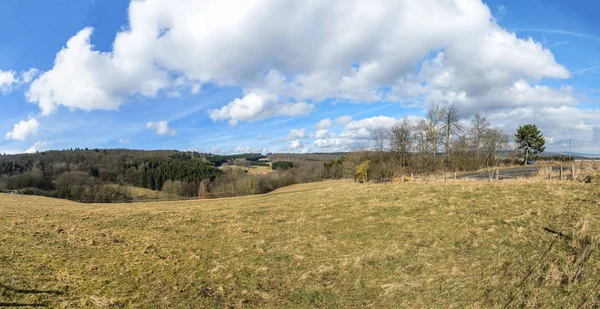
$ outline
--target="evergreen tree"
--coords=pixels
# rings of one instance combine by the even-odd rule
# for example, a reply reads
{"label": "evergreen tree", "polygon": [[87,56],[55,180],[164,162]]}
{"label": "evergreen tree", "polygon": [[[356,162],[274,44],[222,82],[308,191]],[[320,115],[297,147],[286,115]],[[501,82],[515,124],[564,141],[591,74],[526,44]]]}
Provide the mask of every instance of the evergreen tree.
{"label": "evergreen tree", "polygon": [[517,146],[518,149],[522,151],[525,165],[530,158],[535,158],[537,154],[542,153],[545,149],[545,139],[535,124],[528,124],[519,127],[515,135]]}

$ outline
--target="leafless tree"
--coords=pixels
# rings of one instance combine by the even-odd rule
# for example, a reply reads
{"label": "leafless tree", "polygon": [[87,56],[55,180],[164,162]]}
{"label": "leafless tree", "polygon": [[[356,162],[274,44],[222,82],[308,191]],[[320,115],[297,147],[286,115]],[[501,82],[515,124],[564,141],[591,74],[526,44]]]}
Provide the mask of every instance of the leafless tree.
{"label": "leafless tree", "polygon": [[471,122],[471,126],[469,134],[473,149],[475,152],[476,160],[480,160],[480,158],[483,146],[483,138],[486,132],[490,129],[491,125],[486,117],[482,116],[478,113],[474,115],[474,116]]}
{"label": "leafless tree", "polygon": [[488,170],[488,173],[490,173],[490,179],[493,179],[493,171],[499,166],[501,155],[502,157],[503,152],[507,150],[509,146],[509,137],[503,129],[504,128],[490,128],[485,130],[482,137],[483,152],[485,156],[485,160],[484,164]]}
{"label": "leafless tree", "polygon": [[380,128],[375,130],[371,133],[371,138],[373,142],[374,146],[374,150],[380,154],[384,152],[386,149],[386,142],[388,138],[388,132],[386,129]]}
{"label": "leafless tree", "polygon": [[437,104],[433,104],[429,106],[426,115],[429,133],[428,135],[429,139],[429,143],[431,144],[431,149],[433,156],[433,162],[435,166],[435,157],[438,151],[438,146],[440,139],[440,126],[445,113],[444,109]]}
{"label": "leafless tree", "polygon": [[412,145],[413,135],[413,124],[407,119],[405,118],[400,121],[394,124],[391,130],[390,135],[390,146],[392,153],[399,157],[400,157],[401,165],[406,167],[408,164],[408,155]]}
{"label": "leafless tree", "polygon": [[430,128],[429,124],[425,119],[421,119],[416,125],[415,127],[413,140],[415,150],[418,155],[418,169],[420,170],[424,168],[426,163],[426,159],[430,151]]}
{"label": "leafless tree", "polygon": [[452,142],[452,138],[456,136],[463,131],[462,124],[461,126],[460,119],[461,119],[457,109],[453,106],[449,106],[448,108],[443,109],[443,118],[441,124],[441,130],[445,153],[449,161],[450,159]]}

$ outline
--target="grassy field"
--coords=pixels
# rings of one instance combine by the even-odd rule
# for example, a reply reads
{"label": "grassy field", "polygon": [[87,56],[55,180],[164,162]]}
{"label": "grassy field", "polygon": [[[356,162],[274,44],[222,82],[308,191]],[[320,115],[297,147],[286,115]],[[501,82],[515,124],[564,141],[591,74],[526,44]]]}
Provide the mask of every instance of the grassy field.
{"label": "grassy field", "polygon": [[211,200],[122,204],[84,204],[32,196],[0,195],[0,306],[34,304],[60,308],[87,307],[191,308],[257,307],[388,308],[489,308],[537,307],[588,308],[599,305],[600,261],[598,246],[600,231],[600,190],[597,183],[588,184],[564,181],[530,180],[526,181],[424,183],[369,185],[338,181],[293,186],[260,196]]}
{"label": "grassy field", "polygon": [[266,174],[270,173],[275,172],[270,166],[255,166],[245,167],[230,165],[232,166],[227,166],[227,167],[235,169],[241,169],[246,171],[251,174]]}

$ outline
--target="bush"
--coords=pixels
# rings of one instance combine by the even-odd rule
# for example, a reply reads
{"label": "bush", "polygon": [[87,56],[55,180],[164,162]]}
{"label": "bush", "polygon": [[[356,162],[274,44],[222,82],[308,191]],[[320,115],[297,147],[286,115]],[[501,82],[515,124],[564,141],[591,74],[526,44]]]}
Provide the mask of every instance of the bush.
{"label": "bush", "polygon": [[162,191],[171,195],[175,197],[195,197],[198,193],[198,185],[194,182],[188,182],[173,180],[168,180],[163,184]]}
{"label": "bush", "polygon": [[267,193],[279,188],[297,183],[317,181],[321,180],[321,171],[319,166],[311,166],[294,168],[286,170],[280,170],[276,172],[265,174],[250,174],[242,170],[229,168],[223,169],[223,174],[210,184],[209,188],[211,196],[220,197],[249,195],[256,194],[262,194]]}
{"label": "bush", "polygon": [[294,163],[287,161],[280,161],[276,162],[273,162],[272,165],[272,169],[275,170],[285,170],[290,169],[295,167]]}
{"label": "bush", "polygon": [[56,196],[82,202],[123,202],[131,200],[131,196],[127,189],[117,186],[113,186],[105,184],[99,179],[91,176],[87,173],[83,172],[67,172],[59,176],[56,181]]}
{"label": "bush", "polygon": [[6,184],[7,189],[12,190],[17,190],[27,188],[36,188],[42,190],[51,190],[55,188],[52,182],[49,178],[43,176],[43,173],[39,170],[33,169],[35,170],[18,175],[11,176],[7,179]]}
{"label": "bush", "polygon": [[247,159],[243,158],[238,158],[240,159],[236,159],[233,161],[233,165],[241,167],[250,167],[251,163]]}

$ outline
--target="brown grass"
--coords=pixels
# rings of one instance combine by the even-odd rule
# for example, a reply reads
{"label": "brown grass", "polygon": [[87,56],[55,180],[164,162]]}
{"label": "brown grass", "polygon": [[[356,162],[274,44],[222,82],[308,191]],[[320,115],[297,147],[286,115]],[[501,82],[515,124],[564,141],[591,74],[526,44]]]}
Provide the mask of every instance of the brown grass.
{"label": "brown grass", "polygon": [[292,186],[266,195],[224,199],[126,204],[81,204],[62,200],[28,196],[0,195],[0,304],[41,304],[61,308],[86,307],[191,308],[258,307],[388,308],[541,307],[590,307],[597,305],[600,276],[600,255],[597,251],[600,232],[600,190],[596,184],[539,180],[525,181],[385,184],[379,185],[338,181]]}

